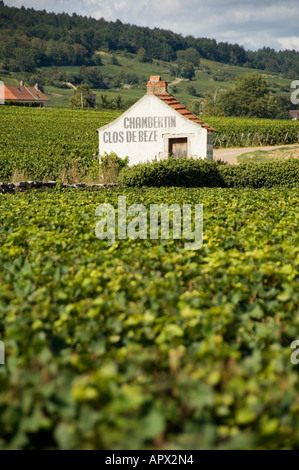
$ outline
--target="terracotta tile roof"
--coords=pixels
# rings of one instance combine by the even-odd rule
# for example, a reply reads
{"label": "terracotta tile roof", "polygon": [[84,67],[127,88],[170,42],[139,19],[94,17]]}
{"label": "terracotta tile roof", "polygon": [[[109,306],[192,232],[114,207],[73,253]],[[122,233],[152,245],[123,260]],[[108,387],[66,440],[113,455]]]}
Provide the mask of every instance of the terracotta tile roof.
{"label": "terracotta tile roof", "polygon": [[16,86],[4,85],[4,100],[25,101],[49,101],[47,97],[40,91],[35,89],[35,87],[29,86],[28,87],[24,86]]}
{"label": "terracotta tile roof", "polygon": [[41,101],[49,101],[49,100],[40,90],[36,90],[36,88],[34,87],[26,87],[30,92],[33,96],[34,94],[35,99]]}
{"label": "terracotta tile roof", "polygon": [[195,115],[192,113],[182,104],[173,96],[166,92],[167,93],[152,93],[156,96],[186,118],[196,123],[201,125],[204,128],[208,130],[208,131],[215,132],[215,129],[212,128],[201,120]]}

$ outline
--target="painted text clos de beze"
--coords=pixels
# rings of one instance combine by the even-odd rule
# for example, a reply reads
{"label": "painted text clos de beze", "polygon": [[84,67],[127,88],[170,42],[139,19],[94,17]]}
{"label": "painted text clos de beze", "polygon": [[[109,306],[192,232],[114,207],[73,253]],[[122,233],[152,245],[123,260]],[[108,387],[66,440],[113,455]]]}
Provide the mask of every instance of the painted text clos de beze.
{"label": "painted text clos de beze", "polygon": [[168,116],[160,117],[156,116],[150,117],[128,117],[124,118],[123,125],[126,130],[117,132],[118,131],[111,132],[106,130],[103,134],[103,139],[104,143],[131,143],[154,142],[158,142],[158,131],[154,129],[176,128],[176,116]]}

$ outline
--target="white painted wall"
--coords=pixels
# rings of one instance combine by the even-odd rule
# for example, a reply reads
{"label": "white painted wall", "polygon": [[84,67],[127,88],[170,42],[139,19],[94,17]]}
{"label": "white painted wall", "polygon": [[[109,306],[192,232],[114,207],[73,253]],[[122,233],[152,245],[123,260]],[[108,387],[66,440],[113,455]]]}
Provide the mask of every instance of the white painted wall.
{"label": "white painted wall", "polygon": [[[130,165],[153,160],[167,158],[168,156],[168,138],[188,137],[188,157],[199,158],[205,159],[208,155],[208,131],[198,124],[191,121],[181,115],[176,111],[153,94],[147,94],[116,120],[98,129],[99,135],[99,153],[102,157],[105,153],[115,152],[121,158],[128,156]],[[211,155],[209,151],[209,159]]]}

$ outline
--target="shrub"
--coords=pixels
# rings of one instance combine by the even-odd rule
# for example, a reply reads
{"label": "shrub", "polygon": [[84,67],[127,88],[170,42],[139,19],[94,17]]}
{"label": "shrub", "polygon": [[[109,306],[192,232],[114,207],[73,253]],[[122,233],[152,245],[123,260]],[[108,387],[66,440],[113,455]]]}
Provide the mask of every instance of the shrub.
{"label": "shrub", "polygon": [[257,164],[251,162],[238,165],[231,165],[227,164],[221,167],[220,172],[222,177],[223,187],[248,187],[257,188],[279,186],[291,187],[299,183],[299,160],[295,159],[288,159],[284,161],[274,161]]}
{"label": "shrub", "polygon": [[100,169],[102,176],[104,182],[109,183],[113,183],[117,181],[117,178],[120,171],[127,166],[129,158],[127,157],[124,159],[120,158],[113,152],[109,154],[105,153],[105,155],[101,158]]}
{"label": "shrub", "polygon": [[253,163],[247,163],[236,166],[217,161],[196,160],[184,158],[177,160],[173,158],[166,160],[150,163],[142,163],[122,170],[119,176],[118,181],[123,184],[136,187],[149,186],[160,187],[164,186],[193,187],[251,187],[255,188],[268,187],[279,185],[290,187],[299,182],[299,161],[295,159],[290,159],[283,161],[277,161],[269,162],[257,165]]}

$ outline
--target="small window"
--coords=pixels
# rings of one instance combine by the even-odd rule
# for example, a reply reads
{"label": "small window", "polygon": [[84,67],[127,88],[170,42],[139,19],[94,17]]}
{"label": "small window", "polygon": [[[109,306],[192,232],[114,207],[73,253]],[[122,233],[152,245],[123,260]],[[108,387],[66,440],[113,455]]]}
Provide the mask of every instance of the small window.
{"label": "small window", "polygon": [[36,95],[38,96],[36,97],[41,98],[39,94]]}
{"label": "small window", "polygon": [[22,91],[19,87],[18,89],[22,94]]}

